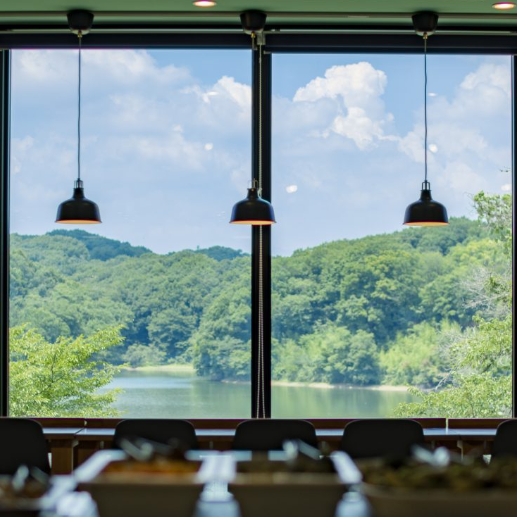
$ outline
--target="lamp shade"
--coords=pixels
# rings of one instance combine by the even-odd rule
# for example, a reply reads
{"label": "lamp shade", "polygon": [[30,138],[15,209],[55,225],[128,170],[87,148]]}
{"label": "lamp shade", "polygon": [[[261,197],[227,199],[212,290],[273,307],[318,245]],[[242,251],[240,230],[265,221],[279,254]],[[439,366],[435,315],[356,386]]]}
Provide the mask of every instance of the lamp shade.
{"label": "lamp shade", "polygon": [[82,181],[78,180],[75,184],[73,196],[59,205],[57,212],[56,222],[66,224],[96,224],[101,223],[100,213],[97,204],[84,196],[84,190]]}
{"label": "lamp shade", "polygon": [[233,208],[230,223],[235,224],[266,225],[271,225],[276,222],[272,205],[267,201],[261,198],[258,194],[257,188],[249,188],[247,198],[235,204]]}
{"label": "lamp shade", "polygon": [[404,225],[413,226],[442,226],[449,225],[447,211],[444,205],[432,199],[429,181],[424,183],[421,192],[421,196],[419,200],[409,205],[406,209],[404,220]]}

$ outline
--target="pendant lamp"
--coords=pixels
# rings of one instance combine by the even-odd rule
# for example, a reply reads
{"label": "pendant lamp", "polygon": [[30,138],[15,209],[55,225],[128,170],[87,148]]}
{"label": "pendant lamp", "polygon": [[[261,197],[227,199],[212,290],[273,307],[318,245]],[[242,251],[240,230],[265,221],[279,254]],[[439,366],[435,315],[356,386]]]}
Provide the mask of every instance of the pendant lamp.
{"label": "pendant lamp", "polygon": [[[252,181],[252,187],[248,189],[247,197],[234,205],[230,221],[231,224],[248,224],[254,226],[266,226],[274,224],[276,222],[273,208],[270,202],[261,197],[262,163],[263,165],[263,140],[262,131],[258,130],[258,147],[257,151],[258,163],[258,180],[254,178]],[[266,21],[266,14],[259,11],[252,10],[243,12],[240,16],[242,25],[245,32],[250,34],[252,39],[252,49],[257,52],[263,54],[263,32]],[[258,126],[262,129],[262,96],[259,92],[258,99]],[[259,82],[262,76],[262,59],[260,59],[258,68]]]}
{"label": "pendant lamp", "polygon": [[86,11],[74,11],[68,14],[69,23],[72,30],[77,34],[79,43],[78,56],[78,122],[77,126],[78,146],[77,160],[78,176],[74,186],[73,196],[59,205],[56,218],[56,223],[71,224],[96,224],[101,223],[100,213],[97,204],[85,197],[83,183],[81,179],[81,43],[83,34],[88,32],[93,20],[93,15]]}
{"label": "pendant lamp", "polygon": [[230,223],[235,224],[247,224],[256,226],[263,225],[271,225],[276,222],[272,205],[267,201],[260,197],[260,190],[258,187],[258,183],[255,179],[254,186],[248,189],[248,194],[245,199],[236,203],[233,208]]}
{"label": "pendant lamp", "polygon": [[428,145],[427,108],[427,40],[429,35],[433,33],[437,26],[438,16],[434,13],[419,13],[413,16],[413,22],[417,32],[422,34],[424,42],[424,118],[425,134],[424,138],[425,156],[425,170],[424,181],[422,184],[421,195],[419,200],[409,205],[406,209],[404,220],[404,225],[411,226],[440,226],[449,225],[447,211],[444,205],[432,199],[431,192],[431,186],[428,180]]}

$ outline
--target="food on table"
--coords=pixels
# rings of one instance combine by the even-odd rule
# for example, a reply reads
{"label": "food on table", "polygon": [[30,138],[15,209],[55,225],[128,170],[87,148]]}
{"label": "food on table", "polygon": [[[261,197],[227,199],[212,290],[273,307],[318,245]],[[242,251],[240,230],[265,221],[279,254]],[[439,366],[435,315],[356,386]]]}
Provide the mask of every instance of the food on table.
{"label": "food on table", "polygon": [[176,460],[172,460],[165,458],[158,457],[149,461],[143,462],[132,460],[115,461],[107,465],[102,472],[102,474],[120,474],[124,473],[133,474],[149,474],[188,475],[197,473],[200,467],[200,462]]}
{"label": "food on table", "polygon": [[413,490],[443,489],[455,492],[470,492],[489,489],[517,490],[517,459],[494,459],[489,465],[481,459],[462,462],[452,462],[447,465],[433,465],[412,459],[395,463],[375,461],[364,461],[359,464],[364,483],[380,487]]}

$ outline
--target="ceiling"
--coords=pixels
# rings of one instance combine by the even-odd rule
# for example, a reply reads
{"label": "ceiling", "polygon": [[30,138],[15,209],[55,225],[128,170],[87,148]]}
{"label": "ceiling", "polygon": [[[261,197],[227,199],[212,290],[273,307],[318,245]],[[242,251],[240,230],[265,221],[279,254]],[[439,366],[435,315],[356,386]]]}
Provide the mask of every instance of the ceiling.
{"label": "ceiling", "polygon": [[317,25],[323,26],[327,29],[361,31],[370,28],[399,31],[412,30],[411,14],[420,11],[434,11],[440,15],[439,30],[447,32],[475,30],[513,32],[517,30],[517,8],[509,11],[498,11],[492,8],[493,0],[318,0],[219,0],[215,8],[196,8],[190,0],[12,0],[0,0],[0,27],[21,30],[66,30],[66,12],[75,9],[86,9],[95,13],[94,30],[115,30],[126,26],[152,29],[154,25],[173,28],[200,26],[209,28],[240,29],[239,12],[252,9],[261,10],[268,14],[268,28],[280,30],[306,30]]}

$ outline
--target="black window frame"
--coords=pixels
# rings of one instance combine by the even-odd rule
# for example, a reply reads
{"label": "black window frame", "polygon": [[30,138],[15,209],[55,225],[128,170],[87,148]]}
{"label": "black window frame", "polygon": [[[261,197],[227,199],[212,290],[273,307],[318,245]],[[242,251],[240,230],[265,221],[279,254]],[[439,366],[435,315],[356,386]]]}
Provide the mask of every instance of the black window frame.
{"label": "black window frame", "polygon": [[[274,53],[422,54],[421,38],[413,34],[339,33],[286,33],[266,33],[265,45],[255,48],[252,53],[252,179],[261,180],[262,196],[272,202],[271,176],[271,125],[272,57]],[[11,64],[11,49],[76,49],[76,37],[68,33],[15,33],[0,33],[0,129],[0,417],[9,415],[9,264],[10,258],[9,235],[10,228],[9,183]],[[271,227],[252,227],[251,303],[252,318],[251,337],[251,418],[271,418],[271,231]],[[251,41],[248,35],[241,33],[196,32],[124,33],[122,25],[118,34],[93,32],[83,39],[83,48],[112,49],[251,49]],[[488,35],[480,33],[463,35],[445,34],[435,36],[428,54],[512,55],[512,235],[516,234],[517,136],[517,41],[513,35]],[[516,242],[512,239],[512,417],[517,416],[516,309]],[[262,145],[261,174],[259,170],[259,141]]]}

